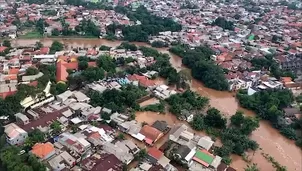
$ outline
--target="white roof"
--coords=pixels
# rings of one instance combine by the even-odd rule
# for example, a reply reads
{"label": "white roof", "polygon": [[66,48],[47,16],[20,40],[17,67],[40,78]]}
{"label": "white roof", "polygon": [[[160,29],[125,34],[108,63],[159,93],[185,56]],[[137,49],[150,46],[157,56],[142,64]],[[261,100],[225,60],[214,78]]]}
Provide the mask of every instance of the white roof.
{"label": "white roof", "polygon": [[62,113],[65,117],[69,117],[73,114],[71,110],[69,108],[68,110]]}
{"label": "white roof", "polygon": [[35,56],[32,58],[38,59],[52,58],[50,59],[55,58],[55,55],[34,55]]}
{"label": "white roof", "polygon": [[79,118],[77,117],[72,119],[71,118],[71,122],[75,124],[81,123],[83,121]]}
{"label": "white roof", "polygon": [[131,134],[131,136],[141,141],[143,141],[145,137],[145,136],[140,133],[136,133],[138,134]]}
{"label": "white roof", "polygon": [[220,156],[216,156],[212,162],[211,165],[212,167],[216,168],[220,165],[222,158]]}
{"label": "white roof", "polygon": [[81,137],[82,138],[78,138],[78,142],[80,143],[85,147],[89,147],[91,145],[88,141]]}
{"label": "white roof", "polygon": [[198,146],[199,146],[207,150],[207,151],[211,148],[214,143],[214,141],[212,141],[210,137],[206,136],[205,136],[201,138],[200,139],[198,142]]}

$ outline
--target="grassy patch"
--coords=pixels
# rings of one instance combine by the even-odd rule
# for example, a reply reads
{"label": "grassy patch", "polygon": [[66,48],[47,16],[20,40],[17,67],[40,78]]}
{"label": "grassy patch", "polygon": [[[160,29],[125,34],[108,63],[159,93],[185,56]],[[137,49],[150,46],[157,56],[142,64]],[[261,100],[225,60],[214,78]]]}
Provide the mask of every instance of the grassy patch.
{"label": "grassy patch", "polygon": [[42,35],[38,32],[36,31],[31,31],[33,32],[29,32],[24,35],[19,36],[20,38],[31,39],[37,38],[41,38],[44,36]]}

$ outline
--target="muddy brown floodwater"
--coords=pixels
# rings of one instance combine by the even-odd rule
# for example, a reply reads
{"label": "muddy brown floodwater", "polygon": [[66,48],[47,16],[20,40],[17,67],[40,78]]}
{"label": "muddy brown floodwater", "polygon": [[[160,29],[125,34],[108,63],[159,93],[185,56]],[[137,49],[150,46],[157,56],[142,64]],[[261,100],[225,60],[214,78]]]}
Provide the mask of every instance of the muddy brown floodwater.
{"label": "muddy brown floodwater", "polygon": [[[270,155],[278,162],[282,165],[286,166],[289,171],[302,171],[302,150],[296,146],[294,142],[284,137],[266,121],[260,121],[260,127],[252,133],[251,138],[252,139],[258,142],[261,150],[249,153],[249,159],[252,163],[256,163],[262,171],[271,171],[275,170],[272,166],[261,154],[262,152]],[[210,100],[210,105],[220,110],[227,118],[234,114],[238,110],[242,110],[246,115],[255,116],[255,113],[249,110],[244,109],[239,106],[233,94],[229,92],[222,92],[207,88],[200,82],[193,79],[192,84],[192,89],[201,95],[208,97]],[[13,46],[30,46],[35,44],[35,42],[40,41],[46,46],[50,46],[53,40],[57,40],[65,44],[68,48],[75,47],[81,47],[86,48],[103,45],[115,47],[122,43],[119,41],[109,41],[102,39],[83,39],[79,38],[71,39],[47,39],[29,39],[23,40],[19,39],[11,41]],[[144,121],[150,124],[157,120],[165,120],[172,126],[181,122],[173,115],[169,113],[165,114],[165,115],[152,112],[137,112],[137,119],[140,123]],[[185,69],[186,67],[182,65],[181,58],[168,52],[168,50],[160,47],[159,52],[167,53],[171,56],[170,61],[173,66],[178,70]],[[232,157],[233,163],[230,165],[240,171],[244,170],[247,164],[240,156],[234,155]],[[166,136],[155,145],[159,147],[169,138]],[[143,46],[150,46],[144,43],[135,43],[136,45]],[[194,132],[203,136],[204,132]]]}

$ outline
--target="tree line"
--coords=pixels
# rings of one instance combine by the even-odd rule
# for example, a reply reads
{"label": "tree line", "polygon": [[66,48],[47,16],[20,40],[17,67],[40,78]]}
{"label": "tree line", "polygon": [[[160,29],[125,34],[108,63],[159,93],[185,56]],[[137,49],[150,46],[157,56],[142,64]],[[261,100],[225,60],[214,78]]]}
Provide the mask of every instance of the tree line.
{"label": "tree line", "polygon": [[182,59],[182,63],[187,66],[191,69],[192,76],[197,79],[204,83],[207,87],[222,91],[229,90],[229,86],[228,82],[225,77],[223,69],[213,62],[210,58],[214,53],[211,49],[205,46],[203,46],[195,47],[194,49],[190,49],[187,45],[175,45],[177,46],[173,46],[168,50],[171,52],[181,57]]}
{"label": "tree line", "polygon": [[280,133],[290,139],[296,140],[296,144],[302,148],[302,139],[301,135],[297,134],[296,131],[302,128],[302,119],[297,119],[291,124],[287,124],[284,117],[285,115],[283,108],[289,107],[294,100],[293,94],[290,90],[284,89],[286,90],[270,90],[257,92],[251,96],[247,95],[247,91],[242,91],[238,92],[237,97],[241,106],[248,109],[255,111],[258,116],[263,119],[270,121],[273,126],[280,131]]}
{"label": "tree line", "polygon": [[136,22],[140,21],[140,24],[136,24],[131,26],[126,26],[114,24],[109,25],[107,28],[107,34],[115,34],[116,29],[118,29],[122,30],[123,38],[124,40],[132,42],[133,41],[144,42],[148,42],[148,37],[151,35],[156,35],[160,32],[165,31],[171,31],[175,32],[181,30],[182,26],[178,23],[169,18],[165,18],[157,16],[152,14],[143,6],[138,7],[135,12],[130,10],[132,9],[125,7],[117,6],[114,10],[119,13],[125,14],[132,21]]}

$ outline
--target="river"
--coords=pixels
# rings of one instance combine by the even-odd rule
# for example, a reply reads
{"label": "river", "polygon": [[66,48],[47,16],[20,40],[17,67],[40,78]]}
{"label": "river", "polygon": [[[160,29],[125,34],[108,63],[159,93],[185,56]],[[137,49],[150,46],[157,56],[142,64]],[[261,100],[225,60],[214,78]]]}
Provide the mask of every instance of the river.
{"label": "river", "polygon": [[[284,137],[266,121],[260,121],[260,127],[252,133],[251,138],[259,143],[260,149],[254,153],[252,152],[249,153],[251,163],[256,163],[261,170],[266,171],[271,171],[275,170],[272,166],[261,154],[262,152],[268,154],[281,164],[287,167],[288,171],[302,170],[302,154],[301,149],[294,144],[294,142]],[[192,90],[194,90],[200,94],[209,98],[210,100],[210,105],[218,109],[227,117],[229,117],[234,114],[238,110],[244,111],[246,115],[255,116],[254,112],[241,108],[232,93],[228,92],[222,92],[207,88],[200,82],[193,79],[192,82]],[[114,47],[119,45],[121,41],[110,41],[102,39],[83,39],[79,38],[71,39],[50,39],[47,38],[43,39],[26,39],[22,40],[20,39],[12,40],[12,46],[30,46],[35,44],[35,42],[40,41],[46,46],[50,46],[53,40],[57,40],[65,44],[65,46],[70,48],[75,47],[81,47],[86,48],[103,45]],[[141,122],[146,121],[147,123],[151,123],[156,120],[166,120],[171,125],[181,122],[172,115],[173,114],[168,113],[164,115],[151,112],[137,112],[137,120]],[[186,67],[182,65],[181,58],[168,52],[166,48],[159,48],[159,52],[167,53],[171,56],[170,61],[173,66],[178,70],[185,69]],[[232,155],[232,164],[230,165],[240,171],[244,169],[247,164],[240,156]],[[143,46],[150,46],[144,43],[135,43],[136,45]],[[159,147],[167,138],[161,140],[157,145]],[[202,132],[198,133],[203,135]]]}

